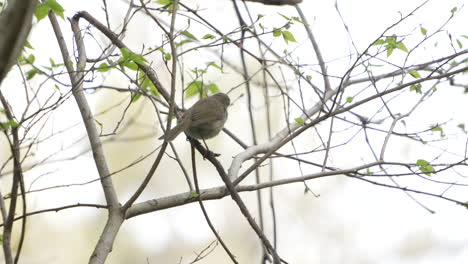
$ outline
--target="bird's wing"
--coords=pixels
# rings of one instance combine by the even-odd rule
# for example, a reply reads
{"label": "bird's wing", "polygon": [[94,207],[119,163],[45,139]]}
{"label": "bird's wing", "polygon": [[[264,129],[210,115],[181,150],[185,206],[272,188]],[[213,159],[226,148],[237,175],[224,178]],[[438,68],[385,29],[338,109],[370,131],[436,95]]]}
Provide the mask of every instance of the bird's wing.
{"label": "bird's wing", "polygon": [[[192,107],[191,119],[192,121],[192,126],[196,126],[204,123],[216,121],[224,119],[226,109],[225,108],[222,103],[218,102],[214,100],[207,100],[205,101],[199,101],[200,106],[196,107]],[[195,109],[196,111],[192,111]]]}

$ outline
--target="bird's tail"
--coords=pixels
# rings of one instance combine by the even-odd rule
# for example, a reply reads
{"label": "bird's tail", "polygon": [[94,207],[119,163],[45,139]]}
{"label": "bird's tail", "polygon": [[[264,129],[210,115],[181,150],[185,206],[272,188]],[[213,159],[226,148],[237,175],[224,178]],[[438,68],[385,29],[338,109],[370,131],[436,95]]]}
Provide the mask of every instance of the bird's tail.
{"label": "bird's tail", "polygon": [[171,141],[175,139],[181,132],[185,131],[187,126],[187,122],[182,122],[180,123],[179,123],[173,128],[166,132],[165,134],[158,138],[160,140],[166,138],[166,141]]}

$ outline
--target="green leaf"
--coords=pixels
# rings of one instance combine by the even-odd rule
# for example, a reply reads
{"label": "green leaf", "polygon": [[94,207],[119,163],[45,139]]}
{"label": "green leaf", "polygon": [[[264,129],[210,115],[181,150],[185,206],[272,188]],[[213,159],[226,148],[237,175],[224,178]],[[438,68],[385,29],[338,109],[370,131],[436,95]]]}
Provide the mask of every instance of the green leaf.
{"label": "green leaf", "polygon": [[135,62],[129,61],[125,61],[122,63],[122,67],[123,66],[131,70],[136,71],[138,70],[138,66]]}
{"label": "green leaf", "polygon": [[172,0],[156,0],[158,1],[154,1],[157,3],[163,5],[167,5],[172,4]]}
{"label": "green leaf", "polygon": [[26,72],[26,78],[27,80],[31,80],[36,74],[41,74],[41,73],[38,69],[34,68]]}
{"label": "green leaf", "polygon": [[189,38],[194,40],[198,40],[193,34],[186,30],[185,30],[181,32],[181,34]]}
{"label": "green leaf", "polygon": [[25,43],[25,47],[29,49],[34,49],[30,43],[28,42],[30,41],[26,41]]}
{"label": "green leaf", "polygon": [[283,38],[287,44],[290,40],[290,42],[297,42],[294,37],[292,33],[286,30],[284,31],[282,31]]}
{"label": "green leaf", "polygon": [[425,36],[427,35],[427,30],[423,27],[421,25],[420,29],[421,33]]}
{"label": "green leaf", "polygon": [[388,48],[387,51],[387,57],[391,56],[391,55],[393,52],[394,48]]}
{"label": "green leaf", "polygon": [[0,130],[7,130],[14,127],[18,127],[19,124],[15,121],[13,120],[9,120],[6,122],[0,122]]}
{"label": "green leaf", "polygon": [[347,103],[351,103],[353,101],[353,97],[347,97],[346,100]]}
{"label": "green leaf", "polygon": [[97,71],[100,72],[106,72],[110,70],[110,68],[108,64],[106,63],[101,63],[98,67]]}
{"label": "green leaf", "polygon": [[425,160],[421,159],[417,160],[416,164],[419,168],[421,172],[422,172],[428,176],[429,176],[435,171],[432,165],[430,165],[430,163]]}
{"label": "green leaf", "polygon": [[193,81],[187,86],[185,94],[185,98],[189,98],[195,96],[195,95],[203,93],[203,82],[201,81]]}
{"label": "green leaf", "polygon": [[278,37],[282,35],[282,33],[281,29],[275,28],[273,30],[273,35],[274,37]]}
{"label": "green leaf", "polygon": [[214,67],[219,70],[222,70],[222,67],[218,65],[214,62],[210,62],[206,65],[209,67],[210,66]]}
{"label": "green leaf", "polygon": [[300,19],[299,17],[292,17],[293,20],[302,24],[308,26],[308,24],[301,20]]}
{"label": "green leaf", "polygon": [[216,37],[211,34],[207,34],[203,36],[202,39],[216,39],[214,38]]}
{"label": "green leaf", "polygon": [[146,91],[150,93],[155,96],[159,96],[159,92],[155,86],[148,77],[143,71],[140,71],[139,75],[139,79],[141,87]]}
{"label": "green leaf", "polygon": [[183,45],[188,43],[192,43],[194,41],[186,39],[184,40],[183,40],[179,42],[175,42],[177,48],[178,47],[179,47]]}
{"label": "green leaf", "polygon": [[303,118],[297,117],[299,118],[296,118],[294,119],[296,123],[296,124],[301,126],[304,125],[305,122]]}
{"label": "green leaf", "polygon": [[36,9],[35,11],[35,15],[38,21],[42,20],[44,18],[48,15],[49,10],[50,10],[63,19],[64,19],[64,8],[55,0],[47,0],[39,5]]}
{"label": "green leaf", "polygon": [[443,130],[440,126],[437,125],[431,128],[432,133],[433,132],[440,132],[440,137],[445,137],[444,131]]}
{"label": "green leaf", "polygon": [[35,15],[37,20],[39,21],[46,17],[47,16],[49,11],[49,7],[45,4],[47,3],[43,3],[39,4],[35,11]]}
{"label": "green leaf", "polygon": [[26,59],[27,64],[33,64],[35,60],[35,56],[32,54],[30,54]]}
{"label": "green leaf", "polygon": [[456,39],[456,41],[460,49],[464,48],[463,47],[463,46],[460,40],[458,39]]}
{"label": "green leaf", "polygon": [[285,19],[289,21],[292,19],[280,13],[277,13]]}
{"label": "green leaf", "polygon": [[374,46],[381,45],[386,43],[385,40],[381,39],[380,39],[376,41],[371,45]]}
{"label": "green leaf", "polygon": [[63,14],[65,10],[64,9],[56,0],[47,0],[46,3],[49,7],[55,14],[59,16],[63,19],[64,19],[64,14]]}
{"label": "green leaf", "polygon": [[56,67],[57,65],[53,59],[51,58],[49,58],[49,62],[52,67]]}
{"label": "green leaf", "polygon": [[409,73],[412,77],[417,78],[415,79],[421,78],[421,75],[415,70],[410,70]]}
{"label": "green leaf", "polygon": [[141,97],[142,94],[138,93],[134,93],[136,94],[133,96],[131,101],[134,102],[138,101]]}
{"label": "green leaf", "polygon": [[[126,59],[142,65],[144,65],[147,61],[142,55],[132,52],[126,48],[121,48],[120,50],[123,57],[124,58]],[[125,65],[125,66],[129,67],[126,65]],[[134,67],[130,68],[133,69],[133,68]],[[138,69],[138,68],[139,67],[135,68]]]}
{"label": "green leaf", "polygon": [[207,87],[212,93],[216,93],[220,91],[218,86],[214,83],[210,83]]}
{"label": "green leaf", "polygon": [[457,7],[453,7],[450,12],[453,14],[459,9]]}
{"label": "green leaf", "polygon": [[366,169],[366,174],[369,175],[373,175],[374,173],[372,171],[371,172],[369,168]]}
{"label": "green leaf", "polygon": [[163,48],[159,48],[156,50],[159,50],[163,55],[164,60],[168,61],[172,59],[172,57],[171,53],[167,53]]}
{"label": "green leaf", "polygon": [[418,84],[412,85],[410,87],[410,91],[416,91],[416,93],[421,94],[422,94],[422,86],[419,82]]}
{"label": "green leaf", "polygon": [[138,54],[132,52],[130,58],[133,61],[141,65],[144,65],[147,61],[142,55]]}
{"label": "green leaf", "polygon": [[120,50],[123,57],[127,59],[129,59],[130,55],[131,52],[126,48],[121,48]]}
{"label": "green leaf", "polygon": [[467,131],[465,129],[465,124],[463,123],[461,123],[456,127],[460,128],[466,135]]}
{"label": "green leaf", "polygon": [[397,43],[396,44],[396,48],[397,48],[407,53],[409,52],[407,48],[406,47],[403,42],[399,42]]}
{"label": "green leaf", "polygon": [[190,196],[194,198],[197,198],[201,195],[195,192],[190,192]]}

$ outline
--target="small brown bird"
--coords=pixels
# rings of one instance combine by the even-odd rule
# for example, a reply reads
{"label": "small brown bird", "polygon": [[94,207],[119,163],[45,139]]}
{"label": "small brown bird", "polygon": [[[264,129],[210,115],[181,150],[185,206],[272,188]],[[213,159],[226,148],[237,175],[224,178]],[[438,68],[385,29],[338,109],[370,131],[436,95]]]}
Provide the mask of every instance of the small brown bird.
{"label": "small brown bird", "polygon": [[158,139],[166,138],[167,141],[171,141],[177,137],[183,130],[190,137],[203,140],[211,138],[217,135],[222,129],[227,119],[228,115],[227,108],[230,104],[230,99],[225,93],[217,93],[213,95],[200,100],[185,112],[180,117],[176,126],[168,131]]}

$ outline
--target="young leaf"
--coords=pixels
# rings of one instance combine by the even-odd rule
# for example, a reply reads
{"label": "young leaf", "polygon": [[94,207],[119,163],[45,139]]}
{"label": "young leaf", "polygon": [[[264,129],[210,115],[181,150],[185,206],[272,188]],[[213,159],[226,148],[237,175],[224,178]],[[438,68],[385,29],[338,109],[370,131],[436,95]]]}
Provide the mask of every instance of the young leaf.
{"label": "young leaf", "polygon": [[308,24],[301,20],[300,19],[299,17],[292,17],[293,20],[302,24],[308,26]]}
{"label": "young leaf", "polygon": [[187,86],[185,94],[185,98],[189,98],[195,95],[202,93],[203,88],[203,84],[202,81],[193,81]]}
{"label": "young leaf", "polygon": [[37,20],[39,21],[46,17],[47,16],[49,11],[49,7],[45,4],[47,3],[43,3],[39,4],[35,11],[35,15]]}
{"label": "young leaf", "polygon": [[281,29],[275,28],[273,30],[273,35],[274,37],[278,37],[282,35],[282,33]]}
{"label": "young leaf", "polygon": [[100,72],[106,72],[110,70],[110,68],[108,64],[106,63],[101,63],[98,67],[97,71]]}
{"label": "young leaf", "polygon": [[179,42],[175,42],[177,48],[178,47],[179,47],[185,44],[193,42],[194,41],[186,39]]}
{"label": "young leaf", "polygon": [[172,4],[172,0],[156,0],[158,1],[154,1],[157,3],[163,5],[167,5]]}
{"label": "young leaf", "polygon": [[130,55],[130,51],[126,48],[121,48],[120,50],[123,57],[124,58],[129,59]]}
{"label": "young leaf", "polygon": [[139,74],[139,80],[141,84],[141,86],[145,91],[149,92],[155,96],[159,96],[159,92],[156,88],[155,86],[150,80],[146,74],[142,71],[140,71]]}
{"label": "young leaf", "polygon": [[296,124],[301,126],[304,125],[304,119],[303,119],[299,117],[294,119],[296,123]]}
{"label": "young leaf", "polygon": [[411,70],[410,72],[409,70],[409,74],[413,77],[417,79],[422,77],[420,75],[416,70]]}
{"label": "young leaf", "polygon": [[347,103],[351,103],[353,101],[353,97],[347,97],[346,100]]}
{"label": "young leaf", "polygon": [[132,98],[132,100],[130,101],[134,102],[138,101],[138,98],[139,100],[142,94],[138,93],[136,93]]}
{"label": "young leaf", "polygon": [[46,2],[49,7],[55,14],[59,16],[63,19],[64,19],[64,15],[63,14],[65,10],[64,9],[56,0],[47,0]]}
{"label": "young leaf", "polygon": [[215,39],[215,36],[214,36],[210,34],[207,34],[203,36],[202,39]]}
{"label": "young leaf", "polygon": [[419,82],[418,84],[412,85],[410,87],[410,91],[416,91],[416,93],[421,94],[422,94],[422,89],[421,91],[422,86]]}
{"label": "young leaf", "polygon": [[16,121],[12,120],[8,120],[7,122],[0,122],[0,130],[7,130],[11,128],[16,127],[19,125]]}
{"label": "young leaf", "polygon": [[212,93],[216,93],[220,91],[218,86],[214,83],[210,83],[207,87]]}
{"label": "young leaf", "polygon": [[387,51],[387,57],[391,56],[391,55],[393,52],[394,48],[388,48]]}
{"label": "young leaf", "polygon": [[376,41],[371,45],[374,46],[381,45],[387,42],[384,41],[386,40],[380,39]]}
{"label": "young leaf", "polygon": [[464,48],[463,47],[463,46],[460,40],[458,39],[456,39],[456,41],[460,49]]}
{"label": "young leaf", "polygon": [[421,25],[420,29],[421,33],[425,36],[427,35],[427,30],[423,27]]}
{"label": "young leaf", "polygon": [[397,43],[396,44],[396,48],[397,48],[407,53],[409,52],[405,45],[404,46],[403,42],[399,42]]}
{"label": "young leaf", "polygon": [[293,35],[290,31],[285,30],[283,31],[282,32],[283,38],[287,44],[290,40],[290,42],[296,42],[296,41]]}
{"label": "young leaf", "polygon": [[30,43],[28,42],[30,41],[26,41],[25,43],[25,47],[29,49],[34,49]]}
{"label": "young leaf", "polygon": [[421,159],[417,160],[416,164],[419,168],[421,172],[422,172],[428,176],[429,176],[435,171],[432,165],[430,165],[430,163],[425,160]]}
{"label": "young leaf", "polygon": [[138,66],[135,62],[131,61],[125,61],[121,63],[123,64],[122,65],[127,68],[134,71],[138,70]]}
{"label": "young leaf", "polygon": [[445,136],[443,129],[439,126],[438,125],[434,126],[432,129],[431,127],[431,131],[436,132],[440,132],[440,136],[442,137],[446,137]]}
{"label": "young leaf", "polygon": [[186,30],[185,30],[181,32],[181,34],[189,38],[194,40],[198,40],[193,34]]}
{"label": "young leaf", "polygon": [[461,123],[456,127],[460,128],[466,135],[467,131],[465,129],[465,124],[463,123]]}
{"label": "young leaf", "polygon": [[34,68],[26,72],[26,78],[27,80],[31,80],[36,74],[41,74],[41,73],[38,69]]}
{"label": "young leaf", "polygon": [[289,21],[290,20],[292,19],[280,13],[277,13],[285,19]]}
{"label": "young leaf", "polygon": [[214,62],[212,62],[214,61],[210,62],[206,65],[209,67],[210,66],[214,67],[219,70],[222,70],[222,67],[218,65]]}

